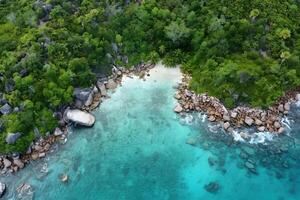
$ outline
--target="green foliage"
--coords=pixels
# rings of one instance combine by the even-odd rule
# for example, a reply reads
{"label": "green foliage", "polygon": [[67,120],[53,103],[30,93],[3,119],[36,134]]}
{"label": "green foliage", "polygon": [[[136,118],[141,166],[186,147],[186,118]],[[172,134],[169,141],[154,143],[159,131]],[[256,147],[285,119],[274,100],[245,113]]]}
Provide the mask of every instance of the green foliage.
{"label": "green foliage", "polygon": [[[65,0],[21,0],[4,0],[0,6],[0,87],[2,92],[8,82],[14,82],[14,90],[3,94],[11,106],[21,108],[19,112],[0,117],[5,126],[0,135],[0,152],[22,151],[34,138],[34,129],[38,129],[43,134],[53,131],[58,122],[53,117],[53,112],[73,101],[73,88],[78,87],[89,87],[95,80],[95,73],[109,73],[113,65],[130,67],[144,61],[157,62],[161,60],[168,66],[181,65],[183,70],[193,76],[189,87],[199,93],[206,92],[221,99],[227,106],[232,107],[241,104],[247,104],[259,107],[266,107],[270,105],[287,90],[297,87],[300,83],[300,5],[298,1],[282,0],[245,0],[241,1],[231,0],[224,1],[214,0],[207,1],[191,0],[155,0],[143,1],[139,4],[132,1],[128,4],[123,1]],[[16,145],[5,145],[5,136],[11,132],[22,132],[22,136]],[[25,75],[20,73],[25,70]]]}

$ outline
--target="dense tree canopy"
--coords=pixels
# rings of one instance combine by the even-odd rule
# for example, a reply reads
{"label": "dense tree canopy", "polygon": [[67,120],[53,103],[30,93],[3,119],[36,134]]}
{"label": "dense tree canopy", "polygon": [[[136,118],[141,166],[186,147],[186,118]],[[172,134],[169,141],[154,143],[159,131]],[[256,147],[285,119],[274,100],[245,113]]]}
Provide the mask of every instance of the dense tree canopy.
{"label": "dense tree canopy", "polygon": [[[113,65],[130,67],[144,61],[158,62],[161,58],[168,67],[180,64],[183,70],[193,76],[189,87],[199,93],[206,92],[221,99],[229,107],[244,104],[266,108],[286,91],[300,85],[300,38],[299,33],[300,23],[299,0],[225,0],[146,0],[142,1],[118,0],[1,0],[0,4],[0,70],[1,106],[7,103],[15,110],[11,115],[1,115],[0,152],[23,151],[36,136],[34,130],[38,130],[42,135],[52,131],[58,124],[52,113],[73,101],[73,88],[78,87],[89,87],[94,81],[97,73],[107,73]],[[12,132],[21,132],[22,136],[16,145],[5,144],[5,136]]]}

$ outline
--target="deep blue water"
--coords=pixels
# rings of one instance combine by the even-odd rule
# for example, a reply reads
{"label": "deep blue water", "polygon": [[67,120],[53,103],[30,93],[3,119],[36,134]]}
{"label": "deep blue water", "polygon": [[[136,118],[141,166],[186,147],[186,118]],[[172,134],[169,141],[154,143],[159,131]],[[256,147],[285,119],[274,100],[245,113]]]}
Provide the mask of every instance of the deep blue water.
{"label": "deep blue water", "polygon": [[[172,88],[180,79],[179,69],[165,69],[157,68],[152,70],[151,76],[145,81],[127,78],[121,87],[111,94],[111,98],[104,101],[99,109],[94,112],[97,120],[95,126],[90,129],[75,129],[69,134],[68,142],[64,145],[57,145],[53,148],[54,152],[45,159],[34,162],[19,173],[0,179],[8,185],[8,192],[3,199],[18,199],[16,188],[23,182],[31,184],[34,190],[33,199],[50,200],[64,199],[69,200],[95,199],[106,200],[188,200],[213,199],[231,200],[235,199],[242,200],[262,199],[267,200],[300,200],[300,158],[298,128],[294,125],[291,137],[285,136],[276,139],[267,145],[252,145],[236,143],[227,135],[218,130],[214,133],[208,130],[212,125],[202,121],[202,116],[195,114],[189,124],[172,111],[177,102],[172,98],[176,90]],[[255,163],[257,174],[249,172],[244,166],[245,159],[251,159]],[[219,183],[219,190],[214,193],[207,192],[203,186],[211,182]],[[249,155],[245,158],[242,155],[246,145],[256,153]],[[64,173],[69,175],[69,183],[61,183],[60,176]],[[282,145],[288,146],[288,151],[274,153]],[[195,147],[185,143],[188,139],[195,140]],[[24,195],[23,199],[33,197]],[[282,163],[288,164],[283,168]]]}

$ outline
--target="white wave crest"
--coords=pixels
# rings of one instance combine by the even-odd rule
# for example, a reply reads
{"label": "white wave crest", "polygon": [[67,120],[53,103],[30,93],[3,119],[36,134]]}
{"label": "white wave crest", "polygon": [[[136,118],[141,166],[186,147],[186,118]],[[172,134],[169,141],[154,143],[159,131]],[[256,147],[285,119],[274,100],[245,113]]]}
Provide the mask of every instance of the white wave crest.
{"label": "white wave crest", "polygon": [[230,134],[233,136],[234,140],[234,141],[239,142],[245,142],[245,140],[242,136],[238,131],[234,131]]}
{"label": "white wave crest", "polygon": [[252,134],[251,133],[251,138],[249,142],[251,144],[263,144],[268,141],[272,141],[274,138],[274,134],[273,134],[269,132],[256,132]]}

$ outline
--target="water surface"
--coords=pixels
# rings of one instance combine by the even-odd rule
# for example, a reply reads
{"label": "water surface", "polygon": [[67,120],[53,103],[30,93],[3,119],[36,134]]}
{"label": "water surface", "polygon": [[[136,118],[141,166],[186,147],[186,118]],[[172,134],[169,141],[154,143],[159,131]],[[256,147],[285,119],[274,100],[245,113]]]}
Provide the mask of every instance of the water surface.
{"label": "water surface", "polygon": [[[244,166],[245,158],[241,158],[241,148],[247,144],[236,144],[231,138],[226,136],[219,130],[215,133],[211,133],[209,129],[212,125],[202,120],[202,115],[194,114],[183,120],[172,111],[176,103],[173,97],[175,91],[174,86],[180,81],[181,75],[178,69],[169,69],[158,67],[151,70],[151,76],[145,81],[135,78],[125,78],[121,87],[111,94],[111,98],[104,101],[99,109],[94,112],[97,120],[95,126],[90,129],[75,129],[70,133],[68,141],[65,145],[57,145],[53,152],[46,159],[34,162],[20,173],[6,177],[1,177],[1,181],[5,182],[10,189],[4,199],[18,199],[15,189],[22,183],[29,183],[34,189],[34,199],[49,200],[65,199],[70,200],[90,200],[94,199],[107,200],[140,200],[144,199],[167,200],[232,199],[247,200],[259,199],[272,200],[300,200],[299,140],[293,140],[294,145],[290,151],[293,157],[280,153],[276,155],[269,150],[261,151],[265,145],[253,148],[257,154],[247,156],[254,161],[258,175],[251,173]],[[261,164],[263,158],[273,157],[284,163],[287,158],[288,168],[278,166],[270,161],[268,166]],[[211,193],[205,190],[204,186],[212,181],[219,184],[220,188],[217,192]],[[61,183],[60,176],[64,173],[69,174],[69,183]],[[196,147],[185,143],[188,139],[196,140]],[[291,134],[297,134],[296,126]],[[24,199],[30,197],[25,195]]]}

